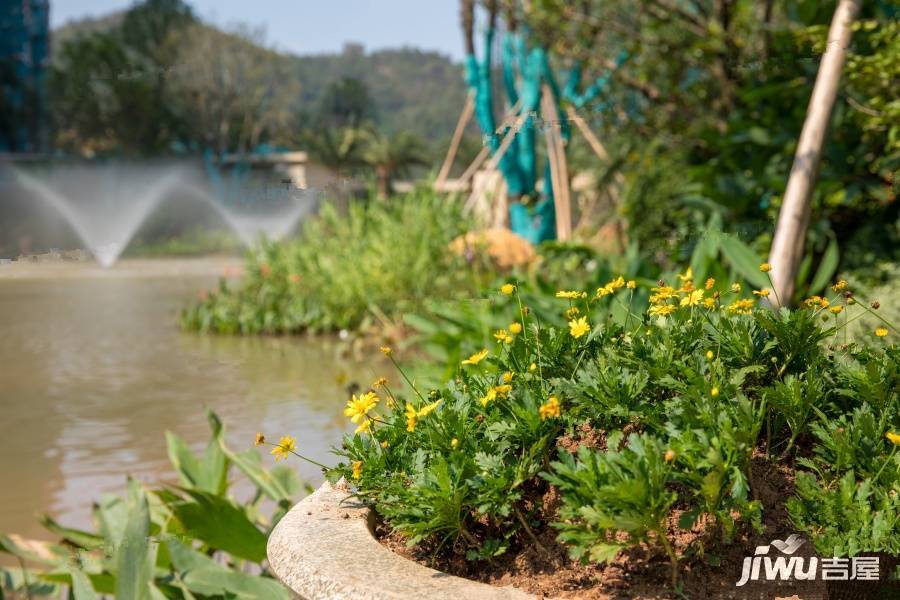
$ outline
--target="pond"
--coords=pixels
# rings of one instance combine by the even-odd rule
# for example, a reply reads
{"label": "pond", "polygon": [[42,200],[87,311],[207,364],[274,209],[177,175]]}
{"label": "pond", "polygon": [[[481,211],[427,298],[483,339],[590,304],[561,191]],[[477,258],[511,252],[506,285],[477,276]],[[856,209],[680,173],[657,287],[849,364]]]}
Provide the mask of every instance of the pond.
{"label": "pond", "polygon": [[[235,259],[201,259],[193,260],[123,261],[108,271],[87,263],[0,264],[0,455],[0,533],[9,532],[46,539],[35,518],[46,512],[69,526],[90,526],[90,503],[104,493],[124,491],[127,473],[147,482],[178,482],[167,461],[164,432],[171,429],[200,449],[209,438],[205,407],[214,408],[226,424],[230,446],[238,450],[252,445],[255,431],[265,431],[272,439],[287,432],[297,437],[299,447],[310,457],[330,465],[336,458],[328,452],[349,426],[342,413],[348,383],[368,383],[379,374],[355,361],[342,358],[336,340],[301,338],[241,338],[202,336],[180,332],[177,322],[178,310],[204,289],[214,286],[218,276],[236,268]],[[296,460],[293,464],[307,481],[317,484],[322,476],[314,467]]]}

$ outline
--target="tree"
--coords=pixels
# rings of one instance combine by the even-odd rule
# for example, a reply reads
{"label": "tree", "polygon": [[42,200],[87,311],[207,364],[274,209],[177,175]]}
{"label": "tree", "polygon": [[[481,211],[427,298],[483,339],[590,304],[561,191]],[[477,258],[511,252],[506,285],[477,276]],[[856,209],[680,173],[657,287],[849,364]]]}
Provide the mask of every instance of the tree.
{"label": "tree", "polygon": [[374,102],[365,83],[353,77],[344,77],[339,80],[332,82],[326,89],[320,101],[319,115],[325,126],[342,128],[346,127],[357,128],[369,121],[375,121]]}
{"label": "tree", "polygon": [[376,180],[376,186],[379,196],[385,198],[391,194],[393,178],[406,172],[414,165],[427,165],[426,149],[421,139],[417,136],[407,131],[403,131],[393,134],[383,134],[371,129],[364,132],[365,145],[362,154],[363,160],[373,169]]}

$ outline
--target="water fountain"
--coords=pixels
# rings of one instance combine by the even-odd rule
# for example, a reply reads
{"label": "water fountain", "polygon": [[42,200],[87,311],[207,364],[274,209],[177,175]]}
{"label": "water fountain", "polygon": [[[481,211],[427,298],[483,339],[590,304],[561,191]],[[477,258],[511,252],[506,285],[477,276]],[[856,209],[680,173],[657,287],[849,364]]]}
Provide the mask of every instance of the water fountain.
{"label": "water fountain", "polygon": [[158,166],[105,164],[56,166],[36,173],[13,168],[13,176],[21,189],[52,207],[69,223],[82,242],[102,267],[109,267],[113,265],[147,217],[168,197],[175,195],[196,197],[217,213],[243,244],[250,248],[260,237],[278,241],[291,233],[299,220],[315,208],[317,193],[290,186],[251,185],[247,178],[232,178],[228,183],[212,174],[206,181],[196,168],[181,166]]}

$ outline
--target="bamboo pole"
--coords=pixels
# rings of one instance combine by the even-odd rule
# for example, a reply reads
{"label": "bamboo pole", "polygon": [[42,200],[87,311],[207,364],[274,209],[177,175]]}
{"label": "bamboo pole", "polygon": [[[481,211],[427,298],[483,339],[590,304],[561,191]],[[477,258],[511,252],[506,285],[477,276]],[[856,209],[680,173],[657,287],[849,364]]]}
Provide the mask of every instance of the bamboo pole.
{"label": "bamboo pole", "polygon": [[556,220],[557,240],[564,241],[570,239],[572,230],[571,202],[568,177],[568,172],[563,143],[558,127],[559,121],[559,115],[549,86],[544,85],[542,91],[542,98],[543,112],[551,119],[551,126],[545,130],[545,138],[547,142],[547,151],[550,162],[551,177],[554,193],[554,204]]}
{"label": "bamboo pole", "polygon": [[603,145],[589,127],[582,117],[578,114],[574,108],[570,106],[567,112],[569,119],[574,122],[594,152],[601,160],[605,161],[609,159],[608,153]]}
{"label": "bamboo pole", "polygon": [[446,156],[434,184],[435,190],[442,190],[456,157],[457,152],[463,136],[465,128],[474,111],[474,94],[470,91],[468,95],[462,112],[461,113]]}
{"label": "bamboo pole", "polygon": [[852,33],[852,26],[860,9],[861,0],[839,0],[829,30],[826,50],[822,58],[798,144],[777,223],[769,259],[772,266],[771,274],[776,294],[769,299],[773,306],[790,303],[795,290],[795,282],[801,261],[810,217],[810,203],[816,180],[827,128],[836,99],[840,79]]}

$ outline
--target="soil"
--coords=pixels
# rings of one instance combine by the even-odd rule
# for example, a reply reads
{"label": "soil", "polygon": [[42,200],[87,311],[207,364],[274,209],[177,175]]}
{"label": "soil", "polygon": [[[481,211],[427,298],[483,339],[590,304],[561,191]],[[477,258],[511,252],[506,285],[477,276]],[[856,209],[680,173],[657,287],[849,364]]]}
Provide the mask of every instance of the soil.
{"label": "soil", "polygon": [[[788,519],[784,501],[792,495],[794,485],[793,470],[786,464],[767,460],[760,450],[752,458],[751,494],[763,504],[763,533],[748,533],[726,545],[716,542],[719,538],[702,518],[691,530],[680,529],[677,522],[685,507],[673,509],[669,519],[669,532],[680,558],[680,592],[673,592],[670,583],[670,564],[664,552],[657,546],[643,545],[620,552],[614,561],[603,565],[579,563],[568,556],[566,548],[555,540],[556,532],[548,527],[534,530],[536,541],[524,535],[508,552],[490,561],[469,561],[459,554],[439,552],[425,544],[408,547],[403,537],[383,523],[376,525],[376,535],[385,546],[402,556],[443,572],[498,586],[515,586],[543,599],[553,598],[595,600],[753,599],[818,600],[844,598],[900,598],[878,592],[871,596],[861,596],[858,591],[847,594],[827,588],[823,581],[751,582],[737,589],[744,557],[753,555],[756,546],[769,544],[774,539],[784,539],[794,532]],[[574,453],[581,444],[602,449],[606,444],[606,434],[583,425],[574,435],[559,439],[559,446]],[[561,499],[551,486],[535,504],[542,523],[553,522]],[[805,543],[794,555],[808,557],[815,555],[811,543]],[[706,551],[686,551],[692,543]]]}

